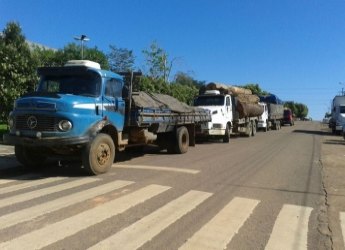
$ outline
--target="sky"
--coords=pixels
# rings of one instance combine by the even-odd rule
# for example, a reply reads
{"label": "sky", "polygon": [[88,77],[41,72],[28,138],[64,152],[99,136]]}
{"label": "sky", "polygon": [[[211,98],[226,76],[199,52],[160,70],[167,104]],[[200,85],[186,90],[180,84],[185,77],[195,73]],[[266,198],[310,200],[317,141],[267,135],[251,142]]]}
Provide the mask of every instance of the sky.
{"label": "sky", "polygon": [[306,104],[309,110],[308,116],[315,120],[321,120],[330,109],[330,103],[334,96],[345,92],[345,0],[126,0],[100,0],[96,1],[86,0],[0,0],[0,32],[4,29],[8,22],[15,21],[19,23],[27,40],[53,48],[60,49],[69,43],[76,42],[74,36],[84,34],[91,38],[85,45],[92,48],[96,47],[106,53],[110,53],[109,45],[133,50],[138,68],[144,68],[144,60],[142,50],[149,48],[150,44],[154,41],[168,53],[169,58],[173,63],[172,76],[178,71],[190,74],[196,80],[242,86],[249,83],[257,83],[264,90],[274,94],[284,101],[291,101]]}

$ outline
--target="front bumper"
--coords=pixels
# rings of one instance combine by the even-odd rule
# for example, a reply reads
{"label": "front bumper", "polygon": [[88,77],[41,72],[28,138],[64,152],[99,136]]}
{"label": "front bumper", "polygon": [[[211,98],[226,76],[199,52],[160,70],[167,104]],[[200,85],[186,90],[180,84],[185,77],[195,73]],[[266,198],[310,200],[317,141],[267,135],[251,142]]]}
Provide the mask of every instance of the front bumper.
{"label": "front bumper", "polygon": [[209,130],[203,129],[205,130],[197,131],[196,132],[196,136],[202,136],[204,137],[211,136],[209,137],[214,136],[224,136],[225,134],[225,129],[207,129]]}
{"label": "front bumper", "polygon": [[81,145],[86,144],[90,141],[90,137],[89,136],[79,137],[49,137],[39,138],[24,136],[19,136],[11,134],[4,134],[3,136],[3,140],[4,144],[11,145],[21,145],[43,147],[48,147],[52,148],[57,147],[71,145]]}

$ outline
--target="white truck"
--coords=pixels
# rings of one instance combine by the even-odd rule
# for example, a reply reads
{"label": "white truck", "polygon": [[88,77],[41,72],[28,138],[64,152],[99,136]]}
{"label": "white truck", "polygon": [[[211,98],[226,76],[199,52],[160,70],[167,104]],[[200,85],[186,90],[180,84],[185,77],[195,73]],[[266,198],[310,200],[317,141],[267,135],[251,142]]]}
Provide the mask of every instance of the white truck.
{"label": "white truck", "polygon": [[258,125],[258,129],[261,129],[266,132],[267,131],[272,129],[274,130],[278,130],[281,128],[284,111],[284,109],[283,105],[279,104],[267,103],[263,102],[259,102],[259,106],[260,104],[264,109],[263,113],[259,118]]}
{"label": "white truck", "polygon": [[194,105],[210,111],[211,115],[211,121],[203,124],[196,128],[195,134],[196,138],[213,138],[222,139],[224,143],[229,142],[231,134],[238,134],[250,137],[256,134],[259,117],[263,112],[263,108],[257,103],[250,103],[242,100],[240,101],[238,97],[228,93],[221,93],[221,90],[207,90],[201,95],[197,96],[194,100]]}
{"label": "white truck", "polygon": [[329,123],[329,127],[332,129],[332,133],[337,134],[341,134],[343,129],[343,127],[345,124],[345,95],[341,95],[343,96],[335,96],[332,101],[331,112],[331,118]]}
{"label": "white truck", "polygon": [[264,111],[262,115],[259,117],[258,128],[264,130],[265,132],[272,129],[275,130],[279,130],[284,122],[283,123],[284,117],[284,107],[283,103],[276,95],[272,94],[264,96],[260,96],[260,102],[259,104],[263,106]]}

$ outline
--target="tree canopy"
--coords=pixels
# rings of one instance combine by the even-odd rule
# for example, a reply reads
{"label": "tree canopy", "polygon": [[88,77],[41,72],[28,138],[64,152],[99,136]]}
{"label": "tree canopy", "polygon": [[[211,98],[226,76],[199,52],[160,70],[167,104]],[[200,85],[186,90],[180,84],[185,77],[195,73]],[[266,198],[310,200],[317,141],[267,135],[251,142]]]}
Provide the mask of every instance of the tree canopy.
{"label": "tree canopy", "polygon": [[284,107],[290,108],[292,111],[295,117],[302,119],[306,118],[308,114],[308,107],[304,104],[300,103],[296,103],[292,101],[288,101],[284,103]]}
{"label": "tree canopy", "polygon": [[125,48],[118,48],[114,45],[109,45],[110,51],[107,56],[110,68],[111,71],[116,72],[123,72],[132,71],[134,70],[134,66],[135,58],[132,50],[129,50]]}

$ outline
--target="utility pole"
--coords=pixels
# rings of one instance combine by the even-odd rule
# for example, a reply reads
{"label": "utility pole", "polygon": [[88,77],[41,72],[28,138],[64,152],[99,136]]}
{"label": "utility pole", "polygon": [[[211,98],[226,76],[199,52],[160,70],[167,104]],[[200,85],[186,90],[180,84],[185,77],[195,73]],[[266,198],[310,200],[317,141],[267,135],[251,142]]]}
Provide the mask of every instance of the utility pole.
{"label": "utility pole", "polygon": [[83,35],[79,36],[75,36],[74,38],[75,40],[79,40],[81,43],[81,57],[83,61],[84,55],[83,51],[84,49],[84,42],[86,42],[90,40],[86,35]]}

